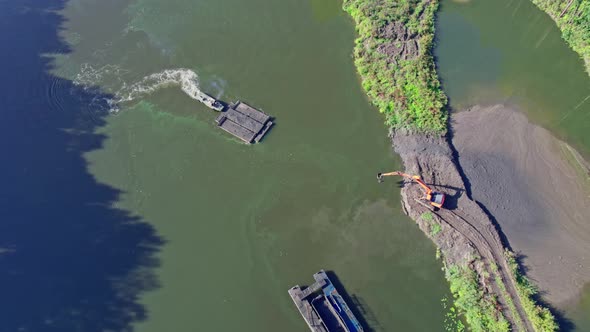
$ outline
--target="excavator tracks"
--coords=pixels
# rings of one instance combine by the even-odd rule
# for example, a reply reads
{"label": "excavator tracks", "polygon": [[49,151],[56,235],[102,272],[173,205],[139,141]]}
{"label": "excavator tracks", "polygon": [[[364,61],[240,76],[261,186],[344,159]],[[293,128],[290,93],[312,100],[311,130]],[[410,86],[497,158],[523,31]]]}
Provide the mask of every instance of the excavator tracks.
{"label": "excavator tracks", "polygon": [[[506,292],[503,292],[500,286],[496,284],[495,277],[489,281],[493,284],[493,288],[504,308],[508,309],[508,303],[509,299],[504,299],[507,294],[511,299],[515,307],[519,317],[513,317],[511,310],[503,310],[512,322],[513,328],[523,328],[527,331],[535,331],[527,316],[522,304],[516,288],[516,284],[504,255],[504,248],[498,237],[496,230],[483,227],[487,229],[481,229],[480,225],[470,222],[468,217],[459,212],[442,209],[434,212],[439,218],[468,239],[474,245],[476,250],[485,261],[486,268],[491,275],[497,275],[506,287]],[[497,264],[497,269],[491,268],[490,263]]]}

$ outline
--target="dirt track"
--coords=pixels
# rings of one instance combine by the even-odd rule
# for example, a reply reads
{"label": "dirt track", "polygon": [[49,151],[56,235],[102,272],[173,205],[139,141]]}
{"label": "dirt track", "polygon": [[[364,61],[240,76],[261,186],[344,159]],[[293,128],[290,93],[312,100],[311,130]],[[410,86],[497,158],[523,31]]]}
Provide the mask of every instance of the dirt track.
{"label": "dirt track", "polygon": [[524,115],[501,105],[485,108],[476,107],[469,111],[453,115],[452,127],[454,132],[453,145],[457,150],[461,167],[470,183],[472,198],[484,206],[501,227],[514,251],[524,256],[524,265],[528,269],[527,273],[541,289],[543,297],[555,306],[559,306],[575,299],[585,284],[590,282],[590,208],[589,174],[577,162],[568,145],[554,138],[548,131],[529,123]]}
{"label": "dirt track", "polygon": [[[444,230],[434,237],[429,231],[430,225],[420,217],[428,209],[423,202],[415,199],[423,195],[417,185],[405,185],[402,190],[403,206],[409,216],[417,221],[422,230],[429,235],[442,251],[447,264],[471,265],[480,276],[480,283],[488,292],[496,294],[506,316],[516,331],[520,325],[529,331],[533,331],[530,323],[527,319],[516,291],[515,284],[504,256],[504,249],[497,231],[486,213],[473,201],[467,195],[461,174],[455,163],[455,157],[446,137],[412,134],[400,129],[393,134],[394,150],[402,157],[407,172],[421,175],[428,184],[447,194],[446,208],[437,212]],[[516,308],[518,317],[513,317],[508,305],[509,301],[506,296],[510,297]],[[496,276],[506,285],[507,294],[501,291],[500,285],[496,284]],[[473,259],[481,256],[482,265]],[[491,267],[496,264],[497,270]]]}

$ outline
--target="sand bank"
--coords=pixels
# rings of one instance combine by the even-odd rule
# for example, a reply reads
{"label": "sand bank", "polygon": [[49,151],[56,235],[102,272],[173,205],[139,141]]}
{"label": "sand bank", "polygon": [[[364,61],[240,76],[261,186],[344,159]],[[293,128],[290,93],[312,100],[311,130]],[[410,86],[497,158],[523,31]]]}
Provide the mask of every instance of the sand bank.
{"label": "sand bank", "polygon": [[467,182],[468,194],[485,208],[500,226],[512,249],[523,256],[523,262],[529,277],[536,282],[546,300],[559,307],[576,298],[585,284],[590,282],[590,177],[587,168],[582,167],[582,161],[568,145],[557,139],[546,130],[530,123],[523,114],[503,105],[490,107],[475,107],[468,111],[457,113],[452,116],[452,142],[458,154],[458,160]]}

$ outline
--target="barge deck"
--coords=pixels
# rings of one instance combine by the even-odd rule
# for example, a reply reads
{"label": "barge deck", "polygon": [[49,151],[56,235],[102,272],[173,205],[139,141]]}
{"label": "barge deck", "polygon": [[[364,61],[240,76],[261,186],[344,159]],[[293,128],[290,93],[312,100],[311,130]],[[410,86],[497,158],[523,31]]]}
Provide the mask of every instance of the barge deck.
{"label": "barge deck", "polygon": [[238,101],[217,117],[215,121],[220,128],[247,143],[250,144],[254,142],[258,143],[270,129],[273,124],[272,119],[269,115],[250,106],[240,101]]}
{"label": "barge deck", "polygon": [[287,291],[312,332],[364,332],[363,328],[342,297],[335,288],[325,271],[322,270],[313,275],[315,282],[311,285],[302,289],[298,284]]}

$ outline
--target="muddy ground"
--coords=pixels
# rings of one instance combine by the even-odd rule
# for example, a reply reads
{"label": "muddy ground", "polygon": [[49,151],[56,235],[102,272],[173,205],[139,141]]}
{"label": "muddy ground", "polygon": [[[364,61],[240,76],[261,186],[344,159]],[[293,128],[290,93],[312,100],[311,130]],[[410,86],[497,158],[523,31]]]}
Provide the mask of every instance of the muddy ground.
{"label": "muddy ground", "polygon": [[[456,157],[447,136],[418,134],[403,130],[396,130],[392,135],[394,149],[401,156],[407,173],[420,175],[429,186],[447,194],[444,208],[437,211],[431,211],[428,203],[418,199],[424,195],[422,189],[414,182],[401,179],[402,191],[402,204],[407,214],[418,223],[419,227],[434,241],[441,250],[445,264],[450,265],[468,266],[477,272],[479,284],[486,293],[497,297],[498,305],[515,330],[533,330],[524,310],[516,289],[516,284],[504,255],[504,246],[493,222],[477,203],[469,198],[463,177],[456,163]],[[441,225],[442,231],[436,232],[436,224]],[[516,313],[511,310],[510,304],[514,302]]]}
{"label": "muddy ground", "polygon": [[523,114],[505,106],[497,105],[488,108],[477,107],[453,115],[451,123],[452,139],[460,169],[464,175],[469,196],[479,203],[500,227],[513,251],[522,255],[527,274],[539,287],[544,298],[554,305],[559,307],[575,300],[584,285],[590,282],[590,176],[580,157],[574,155],[570,147],[555,138],[546,130],[530,123]]}

